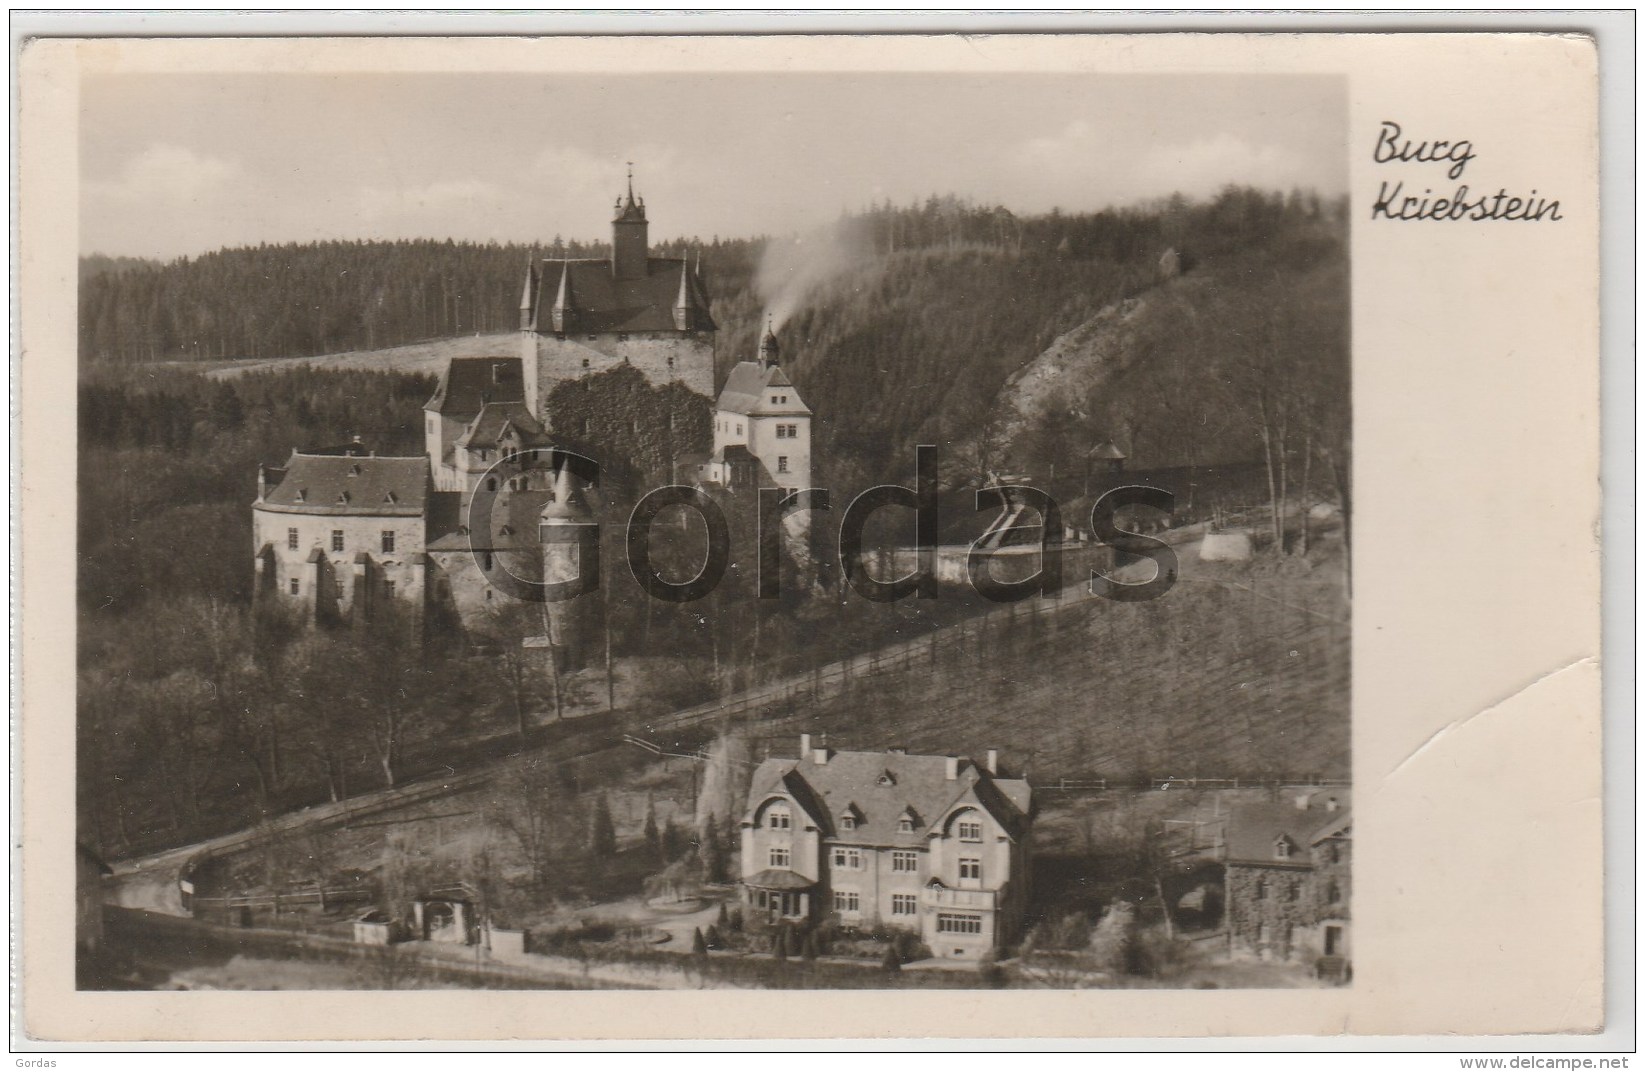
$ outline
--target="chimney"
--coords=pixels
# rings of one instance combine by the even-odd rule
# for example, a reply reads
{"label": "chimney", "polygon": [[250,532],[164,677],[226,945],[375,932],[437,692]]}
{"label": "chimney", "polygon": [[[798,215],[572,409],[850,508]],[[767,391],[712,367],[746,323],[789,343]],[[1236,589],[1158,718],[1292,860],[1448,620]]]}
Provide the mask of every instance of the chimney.
{"label": "chimney", "polygon": [[257,501],[260,502],[264,501],[269,485],[268,470],[266,466],[259,464],[258,469],[258,484]]}
{"label": "chimney", "polygon": [[801,733],[800,740],[799,755],[802,759],[811,754],[811,735],[808,733]]}
{"label": "chimney", "polygon": [[1307,792],[1299,792],[1294,799],[1294,803],[1297,810],[1306,810],[1309,805],[1310,794]]}
{"label": "chimney", "polygon": [[990,775],[995,775],[998,773],[998,749],[987,749],[986,758],[986,769]]}
{"label": "chimney", "polygon": [[819,766],[826,765],[830,757],[830,751],[825,747],[818,747],[813,750],[812,754],[814,763]]}
{"label": "chimney", "polygon": [[945,779],[951,781],[957,779],[959,763],[958,757],[952,756],[945,756]]}

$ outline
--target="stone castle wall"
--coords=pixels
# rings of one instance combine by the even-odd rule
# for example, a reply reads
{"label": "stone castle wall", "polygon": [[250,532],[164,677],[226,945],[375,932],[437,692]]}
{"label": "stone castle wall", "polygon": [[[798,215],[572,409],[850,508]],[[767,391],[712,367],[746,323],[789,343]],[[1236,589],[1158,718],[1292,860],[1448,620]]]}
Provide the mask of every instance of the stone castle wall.
{"label": "stone castle wall", "polygon": [[714,336],[712,332],[638,332],[625,334],[564,335],[522,332],[522,348],[528,405],[533,413],[542,414],[542,402],[557,383],[601,372],[626,364],[634,366],[655,386],[678,382],[707,399],[714,396]]}

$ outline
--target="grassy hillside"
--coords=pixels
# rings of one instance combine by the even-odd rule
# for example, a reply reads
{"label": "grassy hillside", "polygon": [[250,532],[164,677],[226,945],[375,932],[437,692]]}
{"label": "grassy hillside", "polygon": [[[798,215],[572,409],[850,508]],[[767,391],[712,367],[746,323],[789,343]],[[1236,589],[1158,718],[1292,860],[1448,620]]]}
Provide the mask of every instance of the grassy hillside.
{"label": "grassy hillside", "polygon": [[809,708],[758,726],[760,745],[774,755],[791,755],[797,733],[826,734],[829,745],[847,750],[887,748],[977,755],[998,747],[1007,765],[1042,782],[1064,777],[1349,777],[1350,635],[1340,532],[1316,543],[1307,559],[1263,557],[1250,564],[1200,563],[1193,551],[1183,556],[1179,585],[1157,601],[1130,604],[1086,599],[1036,614],[1026,603],[942,635],[935,657],[894,664],[858,679],[845,695],[828,695]]}

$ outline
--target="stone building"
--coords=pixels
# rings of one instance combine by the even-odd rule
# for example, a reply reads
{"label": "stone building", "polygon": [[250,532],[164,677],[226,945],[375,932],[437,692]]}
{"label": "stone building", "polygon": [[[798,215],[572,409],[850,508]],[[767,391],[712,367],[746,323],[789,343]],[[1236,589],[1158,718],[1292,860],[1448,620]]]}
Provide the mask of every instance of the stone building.
{"label": "stone building", "polygon": [[252,507],[257,595],[276,596],[302,608],[311,622],[364,624],[399,608],[419,623],[428,587],[427,524],[432,487],[427,457],[378,457],[357,441],[343,447],[305,453],[294,451],[283,467],[260,466],[257,498]]}
{"label": "stone building", "polygon": [[1236,806],[1230,811],[1225,836],[1226,910],[1232,952],[1277,960],[1335,960],[1326,966],[1339,973],[1351,956],[1350,927],[1351,808],[1348,790],[1299,791],[1287,802]]}
{"label": "stone building", "polygon": [[626,197],[617,199],[612,227],[613,257],[606,259],[544,259],[528,266],[520,309],[521,352],[527,406],[539,416],[553,384],[627,364],[639,369],[654,386],[679,382],[705,398],[713,397],[715,372],[714,349],[717,327],[709,311],[709,299],[699,271],[688,259],[650,256],[645,202],[635,196],[631,174]]}
{"label": "stone building", "polygon": [[798,759],[767,759],[754,771],[741,827],[741,895],[749,920],[766,923],[834,918],[849,927],[900,927],[919,934],[937,958],[975,960],[1001,948],[1019,934],[1028,897],[1032,800],[1027,780],[1002,776],[993,750],[983,764],[952,756],[909,755],[903,752],[833,752],[802,735]]}

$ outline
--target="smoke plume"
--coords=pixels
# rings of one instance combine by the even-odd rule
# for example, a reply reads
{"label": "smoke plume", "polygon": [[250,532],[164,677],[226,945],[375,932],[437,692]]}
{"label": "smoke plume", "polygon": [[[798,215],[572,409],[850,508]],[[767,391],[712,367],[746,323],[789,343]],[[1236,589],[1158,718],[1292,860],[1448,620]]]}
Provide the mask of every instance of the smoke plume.
{"label": "smoke plume", "polygon": [[755,274],[755,288],[774,329],[779,329],[819,289],[871,255],[872,247],[865,221],[844,218],[808,233],[767,240]]}

